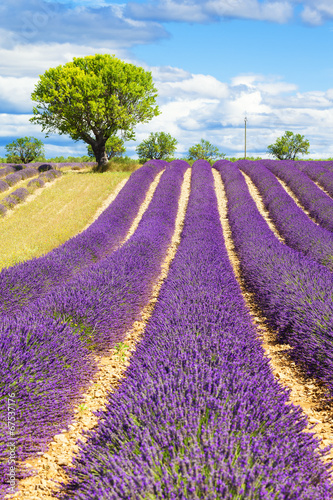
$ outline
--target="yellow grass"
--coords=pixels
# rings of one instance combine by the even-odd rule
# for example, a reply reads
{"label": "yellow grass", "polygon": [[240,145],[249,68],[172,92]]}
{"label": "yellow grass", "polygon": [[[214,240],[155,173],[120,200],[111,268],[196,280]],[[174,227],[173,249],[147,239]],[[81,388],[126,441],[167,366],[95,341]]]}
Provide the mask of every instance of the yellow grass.
{"label": "yellow grass", "polygon": [[131,172],[111,172],[99,173],[68,171],[61,177],[34,192],[31,200],[22,203],[0,220],[0,269],[10,266],[22,261],[43,255],[75,235],[83,229],[93,218],[98,209],[106,199],[114,190],[118,183],[129,176]]}
{"label": "yellow grass", "polygon": [[[37,177],[33,177],[35,178],[30,178],[19,181],[18,183],[13,186],[9,187],[9,189],[5,191],[0,193],[0,203],[2,203],[4,198],[11,194],[17,189],[22,187],[27,188],[27,184],[33,179],[37,179]],[[3,180],[5,179],[0,179]]]}

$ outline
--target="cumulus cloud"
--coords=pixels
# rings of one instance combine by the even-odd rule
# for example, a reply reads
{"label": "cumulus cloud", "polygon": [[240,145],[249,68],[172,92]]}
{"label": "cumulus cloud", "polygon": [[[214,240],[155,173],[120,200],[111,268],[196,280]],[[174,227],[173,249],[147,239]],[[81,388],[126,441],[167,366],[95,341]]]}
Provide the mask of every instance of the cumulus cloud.
{"label": "cumulus cloud", "polygon": [[3,113],[32,113],[32,102],[30,98],[32,92],[37,81],[35,78],[23,77],[19,78],[11,77],[6,77],[0,76],[0,108]]}
{"label": "cumulus cloud", "polygon": [[134,45],[150,42],[168,36],[163,27],[154,21],[142,21],[126,17],[124,13],[124,6],[115,4],[76,5],[71,3],[47,2],[43,0],[13,0],[2,3],[0,10],[0,30],[7,32],[7,37],[2,39],[6,41],[6,47],[11,48],[13,44],[40,43],[77,43],[78,38],[82,44],[97,46],[101,44],[105,47],[130,47]]}
{"label": "cumulus cloud", "polygon": [[[127,155],[136,156],[135,147],[152,132],[168,132],[178,140],[177,156],[185,156],[190,146],[199,142],[203,138],[218,146],[221,151],[231,156],[243,156],[244,140],[244,116],[248,118],[247,148],[249,154],[267,156],[267,146],[272,143],[287,130],[303,134],[310,142],[311,157],[316,158],[333,156],[333,147],[331,139],[333,132],[333,88],[323,91],[299,92],[295,84],[281,80],[280,76],[255,74],[235,76],[229,83],[221,81],[211,75],[194,74],[179,68],[166,66],[145,68],[152,71],[159,96],[158,103],[162,113],[147,123],[136,126],[136,141],[127,142]],[[4,146],[15,138],[30,135],[40,138],[45,142],[48,156],[86,154],[86,147],[83,142],[74,143],[66,136],[51,136],[47,141],[39,126],[29,123],[29,100],[30,90],[36,80],[32,77],[16,78],[10,76],[0,78],[0,93],[11,111],[0,116],[0,155],[4,156]],[[12,114],[20,109],[26,110],[28,114]]]}
{"label": "cumulus cloud", "polygon": [[238,75],[229,83],[216,81],[211,91],[207,91],[207,85],[199,83],[210,80],[211,76],[190,74],[177,69],[153,68],[153,72],[159,92],[159,103],[162,113],[147,124],[137,126],[137,141],[129,145],[130,152],[135,155],[135,145],[147,137],[150,132],[166,131],[172,134],[179,142],[177,152],[180,156],[185,155],[189,147],[204,138],[216,145],[226,154],[239,156],[243,155],[244,141],[244,116],[248,117],[248,132],[247,145],[249,154],[267,156],[267,146],[273,142],[287,130],[302,134],[309,139],[311,146],[311,156],[315,158],[333,156],[333,148],[331,140],[333,129],[333,89],[329,89],[325,92],[316,91],[299,93],[295,84],[282,81],[279,76],[252,75]]}
{"label": "cumulus cloud", "polygon": [[225,18],[233,19],[233,18],[261,20],[285,23],[292,17],[293,11],[292,5],[287,1],[267,1],[263,3],[256,0],[183,0],[179,1],[171,0],[155,0],[144,4],[132,2],[127,3],[125,11],[128,16],[138,19],[142,19],[149,20],[153,19],[161,22],[172,21],[176,21],[205,23],[219,20]]}
{"label": "cumulus cloud", "polygon": [[51,67],[55,67],[73,60],[73,57],[83,57],[97,53],[111,53],[127,62],[131,62],[128,56],[127,51],[120,48],[115,47],[111,50],[106,47],[98,47],[91,45],[81,45],[66,43],[62,44],[60,43],[16,45],[13,49],[4,48],[0,46],[0,74],[4,76],[22,77],[24,76],[37,77]]}

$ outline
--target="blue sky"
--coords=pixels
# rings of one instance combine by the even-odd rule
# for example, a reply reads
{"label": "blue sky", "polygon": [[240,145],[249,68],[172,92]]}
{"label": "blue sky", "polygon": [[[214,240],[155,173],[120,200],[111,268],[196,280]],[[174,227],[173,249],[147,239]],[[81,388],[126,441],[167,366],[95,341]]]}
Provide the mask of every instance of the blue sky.
{"label": "blue sky", "polygon": [[229,156],[243,155],[244,117],[248,118],[247,154],[266,156],[267,146],[287,130],[303,134],[310,142],[311,158],[333,158],[333,0],[188,0],[86,1],[4,0],[0,6],[0,156],[6,156],[4,146],[16,138],[31,135],[44,140],[47,157],[86,154],[86,145],[81,142],[76,143],[66,136],[53,135],[46,139],[38,126],[29,122],[33,104],[30,97],[39,75],[49,68],[68,62],[74,57],[107,52],[151,71],[159,92],[158,103],[163,113],[146,124],[137,125],[136,140],[127,143],[127,155],[135,157],[135,146],[152,132],[163,131],[171,133],[178,141],[177,155],[181,157],[202,138],[207,139]]}

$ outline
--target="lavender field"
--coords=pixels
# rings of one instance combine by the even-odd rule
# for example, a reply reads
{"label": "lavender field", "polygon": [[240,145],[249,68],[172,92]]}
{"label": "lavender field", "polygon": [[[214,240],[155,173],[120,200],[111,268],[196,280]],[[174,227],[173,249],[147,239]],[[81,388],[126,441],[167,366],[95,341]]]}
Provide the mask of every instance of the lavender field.
{"label": "lavender field", "polygon": [[[116,198],[89,228],[43,256],[0,271],[0,387],[2,404],[0,451],[0,498],[19,490],[18,498],[52,498],[66,500],[115,499],[151,499],[190,500],[203,499],[332,500],[333,490],[328,448],[320,444],[320,435],[311,427],[302,408],[291,402],[289,389],[275,376],[249,303],[249,299],[272,331],[277,344],[288,346],[288,362],[298,367],[306,378],[316,381],[324,392],[326,409],[332,407],[333,385],[333,162],[247,161],[229,162],[221,159],[212,166],[205,160],[197,160],[191,168],[184,160],[152,160],[133,173]],[[80,442],[72,464],[63,465],[62,485],[52,490],[37,481],[26,487],[29,473],[25,463],[34,457],[51,454],[53,438],[74,426],[86,392],[100,372],[99,359],[113,367],[112,352],[125,345],[132,327],[144,320],[144,330],[115,387],[106,388],[105,404],[96,414],[98,421]],[[160,174],[158,184],[134,234],[125,239],[149,189]],[[272,231],[248,187],[252,183],[276,231]],[[172,246],[176,247],[163,280],[160,274]],[[240,275],[236,275],[229,248],[232,244]],[[180,224],[180,240],[175,244],[172,237]],[[161,286],[155,299],[151,300],[156,282]],[[143,320],[142,311],[150,305],[150,316]],[[184,186],[188,177],[190,181],[186,199]],[[220,200],[224,200],[227,212],[223,215]],[[185,207],[179,223],[180,207]]]}

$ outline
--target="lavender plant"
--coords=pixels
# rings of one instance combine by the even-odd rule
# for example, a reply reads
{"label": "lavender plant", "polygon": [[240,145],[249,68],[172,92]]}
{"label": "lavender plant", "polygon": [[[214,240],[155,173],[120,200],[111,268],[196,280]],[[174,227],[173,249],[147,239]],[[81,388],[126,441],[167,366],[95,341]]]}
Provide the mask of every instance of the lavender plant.
{"label": "lavender plant", "polygon": [[9,185],[7,184],[8,183],[2,180],[0,180],[0,192],[3,192],[9,189]]}
{"label": "lavender plant", "polygon": [[[96,352],[103,350],[107,341],[109,348],[123,341],[123,336],[148,300],[153,284],[157,280],[166,251],[172,237],[183,175],[188,165],[181,161],[167,168],[162,177],[152,201],[142,219],[137,230],[124,246],[95,264],[90,264],[91,270],[72,279],[68,285],[56,288],[38,301],[30,301],[26,308],[16,309],[15,314],[3,314],[0,325],[0,399],[4,399],[8,393],[14,393],[19,405],[18,419],[16,425],[16,448],[20,461],[45,448],[52,437],[69,424],[74,415],[73,408],[78,403],[96,368]],[[6,472],[6,429],[4,423],[0,443],[0,456],[2,463],[2,472]],[[85,311],[85,317],[75,318],[75,308]],[[144,170],[146,175],[154,175],[155,166]],[[105,227],[110,221],[109,217],[104,217]],[[92,317],[97,321],[94,325],[91,321]],[[18,470],[21,477],[24,471]]]}
{"label": "lavender plant", "polygon": [[8,174],[5,178],[5,182],[10,186],[12,186],[19,182],[22,178],[21,174],[18,172],[10,174]]}
{"label": "lavender plant", "polygon": [[333,231],[333,200],[318,187],[316,185],[305,173],[299,171],[295,166],[292,161],[284,161],[264,160],[262,163],[278,177],[285,181],[290,188],[295,194],[302,204],[309,212],[316,222],[328,230]]}
{"label": "lavender plant", "polygon": [[275,380],[256,335],[230,264],[222,235],[211,168],[207,162],[200,160],[193,165],[191,193],[180,245],[167,277],[161,289],[157,303],[142,340],[132,357],[126,376],[118,390],[110,395],[106,411],[98,413],[99,423],[96,429],[88,433],[88,442],[80,444],[80,455],[74,460],[74,468],[66,468],[71,480],[64,488],[60,496],[64,500],[124,499],[193,500],[234,499],[298,500],[331,498],[333,491],[326,468],[319,458],[323,453],[318,449],[318,442],[311,434],[302,432],[306,424],[300,409],[288,403],[288,392]]}
{"label": "lavender plant", "polygon": [[[59,285],[90,264],[98,261],[116,249],[124,238],[132,223],[151,183],[157,174],[165,165],[165,161],[154,161],[147,164],[132,174],[129,180],[113,202],[88,229],[42,257],[18,264],[8,269],[3,269],[0,273],[0,314],[14,312],[25,304],[29,305],[32,300],[39,298],[49,291],[53,286]],[[31,183],[40,182],[40,178],[29,182],[27,188],[31,187]]]}
{"label": "lavender plant", "polygon": [[333,173],[325,168],[329,165],[325,164],[330,162],[297,162],[295,166],[301,171],[305,173],[312,180],[316,182],[324,189],[328,192],[331,197],[333,197]]}
{"label": "lavender plant", "polygon": [[332,398],[333,388],[333,350],[332,327],[333,320],[332,285],[332,275],[325,267],[284,244],[276,238],[259,212],[249,192],[244,179],[236,165],[222,160],[213,165],[220,173],[225,186],[228,199],[228,215],[235,247],[240,259],[241,271],[248,288],[252,291],[258,304],[271,325],[276,329],[279,341],[289,343],[293,348],[290,354],[296,362],[301,363],[309,375],[313,375],[325,382]]}
{"label": "lavender plant", "polygon": [[[253,162],[241,160],[237,162],[237,166],[247,174],[252,180],[258,189],[262,198],[263,202],[280,234],[284,237],[286,244],[308,256],[318,262],[328,267],[330,271],[333,271],[333,236],[331,232],[315,224],[294,201],[286,192],[273,174],[259,161]],[[315,167],[311,164],[311,168]]]}

